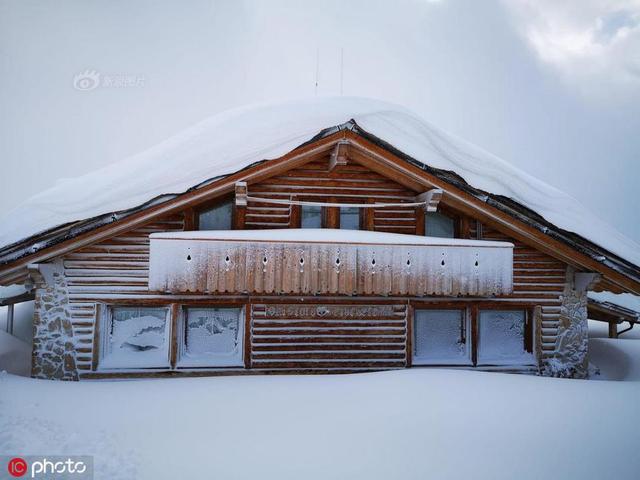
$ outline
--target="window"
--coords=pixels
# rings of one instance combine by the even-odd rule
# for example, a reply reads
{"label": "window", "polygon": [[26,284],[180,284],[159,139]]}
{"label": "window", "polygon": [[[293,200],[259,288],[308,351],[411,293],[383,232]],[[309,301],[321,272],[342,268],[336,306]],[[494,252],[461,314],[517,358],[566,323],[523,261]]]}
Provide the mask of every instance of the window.
{"label": "window", "polygon": [[322,228],[322,208],[319,206],[301,205],[301,228]]}
{"label": "window", "polygon": [[517,364],[532,364],[534,359],[526,343],[528,339],[527,329],[531,327],[527,323],[527,312],[523,310],[481,310],[479,316],[479,326],[478,363],[494,365]]}
{"label": "window", "polygon": [[418,365],[423,364],[471,364],[469,335],[468,335],[470,319],[465,310],[456,309],[448,310],[416,310],[414,325],[414,350],[413,363]]}
{"label": "window", "polygon": [[340,229],[344,229],[357,230],[360,228],[360,220],[359,209],[356,207],[340,207]]}
{"label": "window", "polygon": [[184,311],[181,331],[182,337],[180,344],[180,357],[178,363],[178,367],[190,367],[243,366],[243,335],[244,327],[242,308],[186,308]]}
{"label": "window", "polygon": [[433,237],[454,238],[455,232],[454,219],[448,216],[438,212],[427,212],[425,215],[425,235]]}
{"label": "window", "polygon": [[117,307],[113,307],[105,312],[103,330],[100,367],[105,368],[157,368],[169,366],[169,339],[168,308]]}
{"label": "window", "polygon": [[233,202],[229,201],[220,204],[208,210],[200,212],[199,217],[199,230],[230,230],[232,227]]}

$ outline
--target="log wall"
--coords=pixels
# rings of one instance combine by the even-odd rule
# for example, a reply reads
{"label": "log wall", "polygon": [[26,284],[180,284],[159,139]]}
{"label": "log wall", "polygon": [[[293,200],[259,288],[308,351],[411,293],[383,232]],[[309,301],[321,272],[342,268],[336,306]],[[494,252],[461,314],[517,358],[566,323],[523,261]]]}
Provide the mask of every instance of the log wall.
{"label": "log wall", "polygon": [[[252,300],[246,349],[248,366],[262,371],[303,370],[365,370],[403,367],[407,364],[411,329],[409,298],[372,298],[368,303],[385,302],[394,314],[368,317],[363,319],[345,318],[345,311],[317,319],[310,312],[286,319],[269,308],[269,300]],[[101,304],[128,303],[166,305],[190,301],[205,303],[217,296],[165,295],[148,291],[149,245],[148,235],[153,232],[179,231],[184,229],[184,219],[180,216],[171,216],[124,234],[76,251],[63,257],[64,273],[67,282],[73,334],[77,348],[76,361],[80,376],[90,374],[96,363],[94,344],[96,318]],[[328,161],[319,161],[248,187],[251,195],[305,199],[324,201],[365,203],[372,201],[411,202],[416,193],[360,165],[350,164],[328,171]],[[545,359],[555,347],[563,288],[566,280],[566,265],[467,217],[463,235],[474,239],[509,241],[514,243],[514,294],[494,298],[495,302],[515,303],[537,308],[540,317],[535,344]],[[369,228],[379,231],[415,234],[419,229],[420,219],[414,208],[376,209],[368,222]],[[250,202],[246,210],[245,229],[292,227],[291,208]],[[427,297],[431,300],[464,303],[474,299],[453,299],[449,297]],[[234,297],[231,301],[241,304],[249,299]],[[354,303],[360,304],[364,299],[356,298]]]}
{"label": "log wall", "polygon": [[[259,183],[249,185],[250,195],[265,198],[280,198],[322,202],[347,203],[380,203],[384,202],[403,203],[413,202],[416,193],[393,181],[360,165],[353,163],[337,166],[329,172],[329,161],[328,156],[325,160],[307,163],[303,167],[290,170],[286,174],[274,177]],[[249,201],[246,209],[245,228],[250,229],[295,227],[294,207]],[[412,234],[416,234],[416,213],[413,207],[405,208],[389,208],[373,209],[373,222],[369,221],[369,229],[386,232]],[[365,224],[362,229],[368,229]]]}

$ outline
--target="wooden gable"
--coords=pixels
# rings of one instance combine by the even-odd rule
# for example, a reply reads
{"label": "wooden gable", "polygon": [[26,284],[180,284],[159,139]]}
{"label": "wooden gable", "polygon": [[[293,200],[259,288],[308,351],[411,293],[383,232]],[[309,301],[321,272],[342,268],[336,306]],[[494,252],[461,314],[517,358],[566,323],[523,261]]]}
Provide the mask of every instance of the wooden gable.
{"label": "wooden gable", "polygon": [[[636,281],[491,205],[450,183],[400,158],[388,150],[356,133],[349,131],[339,131],[301,147],[278,159],[261,163],[160,204],[143,209],[115,222],[62,241],[35,253],[0,266],[0,282],[7,284],[25,279],[27,264],[45,261],[109,239],[177,215],[183,217],[183,223],[187,229],[192,227],[195,210],[233,192],[237,181],[247,181],[250,191],[266,195],[285,194],[290,197],[343,201],[360,198],[375,202],[391,198],[408,201],[418,194],[435,187],[443,190],[442,206],[457,215],[461,222],[459,227],[464,236],[471,234],[470,224],[477,221],[516,241],[533,248],[538,252],[579,269],[603,273],[609,289],[640,293],[640,285]],[[401,233],[421,233],[421,216],[410,208],[388,209],[371,209],[364,217],[362,228]],[[282,208],[254,203],[247,205],[244,220],[244,228],[285,228],[297,226],[296,208]],[[337,145],[349,144],[348,153],[336,156],[334,151]]]}

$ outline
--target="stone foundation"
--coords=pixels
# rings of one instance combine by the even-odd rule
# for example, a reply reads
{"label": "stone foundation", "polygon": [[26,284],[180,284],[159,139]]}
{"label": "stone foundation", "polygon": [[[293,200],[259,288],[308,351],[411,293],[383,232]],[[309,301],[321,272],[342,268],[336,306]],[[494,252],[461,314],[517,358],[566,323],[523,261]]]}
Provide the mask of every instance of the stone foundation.
{"label": "stone foundation", "polygon": [[[588,335],[587,294],[586,290],[577,291],[572,280],[565,288],[560,314],[558,333],[554,355],[546,361],[542,369],[542,374],[548,376],[574,378],[587,378],[589,373],[588,354]],[[573,272],[570,268],[566,278],[573,278]]]}
{"label": "stone foundation", "polygon": [[68,294],[66,282],[61,265],[52,264],[40,265],[39,271],[30,272],[35,281],[34,329],[32,359],[32,377],[39,378],[65,380],[78,380],[78,373],[76,367],[75,348],[71,318],[68,308]]}

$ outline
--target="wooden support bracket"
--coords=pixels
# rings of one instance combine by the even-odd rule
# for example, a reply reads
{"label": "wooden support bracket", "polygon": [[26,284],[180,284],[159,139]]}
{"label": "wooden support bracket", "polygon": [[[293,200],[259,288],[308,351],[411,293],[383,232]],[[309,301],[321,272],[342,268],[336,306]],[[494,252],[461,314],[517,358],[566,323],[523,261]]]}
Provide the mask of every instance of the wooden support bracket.
{"label": "wooden support bracket", "polygon": [[425,212],[436,212],[439,203],[441,199],[443,194],[443,190],[435,188],[427,191],[420,194],[415,197],[415,202],[424,202],[424,208],[423,206]]}
{"label": "wooden support bracket", "polygon": [[236,206],[243,206],[241,207],[247,206],[248,187],[246,181],[239,181],[235,183],[235,202]]}
{"label": "wooden support bracket", "polygon": [[337,166],[342,166],[347,165],[349,154],[349,142],[344,140],[336,143],[336,144],[330,156],[329,163],[329,171],[331,171]]}

